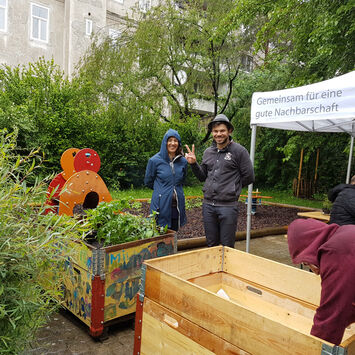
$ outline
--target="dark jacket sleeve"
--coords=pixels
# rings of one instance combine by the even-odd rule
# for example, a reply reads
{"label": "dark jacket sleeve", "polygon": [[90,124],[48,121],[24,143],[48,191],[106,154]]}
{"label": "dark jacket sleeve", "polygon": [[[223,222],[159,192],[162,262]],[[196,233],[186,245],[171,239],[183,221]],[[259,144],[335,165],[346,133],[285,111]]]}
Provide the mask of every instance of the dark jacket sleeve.
{"label": "dark jacket sleeve", "polygon": [[156,170],[154,162],[153,163],[152,159],[149,159],[146,169],[144,181],[144,184],[148,187],[152,189],[153,189],[154,185],[154,181],[156,177]]}
{"label": "dark jacket sleeve", "polygon": [[254,182],[254,171],[253,167],[248,151],[244,149],[240,157],[240,171],[242,179],[242,187],[244,187]]}
{"label": "dark jacket sleeve", "polygon": [[197,163],[191,164],[191,167],[194,174],[199,180],[199,181],[203,182],[206,180],[207,176],[207,167],[202,161],[202,164],[200,165]]}

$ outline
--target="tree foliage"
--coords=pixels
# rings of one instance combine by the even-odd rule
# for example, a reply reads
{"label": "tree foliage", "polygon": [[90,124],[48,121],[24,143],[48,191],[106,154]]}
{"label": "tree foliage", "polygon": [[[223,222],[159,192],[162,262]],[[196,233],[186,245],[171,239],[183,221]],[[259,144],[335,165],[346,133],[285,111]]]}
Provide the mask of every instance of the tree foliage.
{"label": "tree foliage", "polygon": [[[293,81],[294,85],[302,85],[331,78],[336,75],[344,74],[354,69],[355,65],[355,59],[353,54],[355,50],[355,5],[353,0],[286,0],[267,1],[247,0],[240,0],[223,22],[227,28],[252,25],[257,27],[256,40],[254,44],[255,52],[265,53],[264,60],[274,60],[292,65],[294,70]],[[221,32],[225,32],[222,27]]]}
{"label": "tree foliage", "polygon": [[212,105],[212,115],[224,112],[230,102],[233,89],[233,83],[241,70],[242,57],[249,51],[251,41],[248,35],[240,31],[231,30],[218,37],[214,36],[220,20],[234,4],[233,0],[213,1],[194,0],[180,2],[180,7],[176,7],[176,1],[168,1],[154,8],[136,23],[127,19],[127,24],[120,37],[114,40],[97,38],[82,65],[81,73],[93,78],[101,91],[110,95],[110,100],[123,100],[122,105],[126,105],[125,98],[134,97],[144,108],[143,115],[149,111],[167,122],[184,121],[197,112],[197,104]]}
{"label": "tree foliage", "polygon": [[76,82],[70,82],[52,61],[45,61],[41,58],[37,63],[31,63],[26,67],[14,67],[4,66],[0,71],[0,129],[13,130],[18,127],[17,149],[28,152],[37,147],[41,147],[42,151],[46,154],[46,165],[51,172],[54,168],[61,169],[58,165],[62,152],[71,147],[85,148],[87,144],[93,144],[93,138],[99,126],[98,117],[101,113],[102,107],[99,102],[89,100],[90,88],[88,83],[83,83],[79,86]]}

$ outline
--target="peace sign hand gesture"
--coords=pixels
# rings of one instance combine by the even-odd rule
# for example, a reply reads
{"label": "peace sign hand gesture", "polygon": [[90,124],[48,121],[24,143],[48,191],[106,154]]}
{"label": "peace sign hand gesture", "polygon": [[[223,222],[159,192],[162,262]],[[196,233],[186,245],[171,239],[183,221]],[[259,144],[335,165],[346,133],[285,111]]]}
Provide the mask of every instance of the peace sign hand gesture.
{"label": "peace sign hand gesture", "polygon": [[187,160],[189,164],[193,164],[196,163],[195,148],[194,143],[192,146],[192,150],[190,150],[190,149],[186,144],[185,146],[187,150],[188,153],[185,153],[185,157]]}

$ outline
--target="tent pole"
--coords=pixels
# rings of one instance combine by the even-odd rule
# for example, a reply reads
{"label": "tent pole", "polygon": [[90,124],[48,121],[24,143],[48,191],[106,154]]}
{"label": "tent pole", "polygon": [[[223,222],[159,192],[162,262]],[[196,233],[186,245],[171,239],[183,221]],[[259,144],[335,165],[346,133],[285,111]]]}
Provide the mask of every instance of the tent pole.
{"label": "tent pole", "polygon": [[298,175],[297,190],[296,196],[298,199],[299,195],[300,183],[302,170],[303,154],[303,150],[304,152],[303,148],[301,149],[300,162]]}
{"label": "tent pole", "polygon": [[349,184],[350,180],[351,166],[353,152],[354,140],[354,136],[351,136],[350,148],[348,164],[347,170],[346,183],[347,184]]}
{"label": "tent pole", "polygon": [[[252,200],[252,196],[253,184],[249,184],[251,185],[248,185],[248,194],[247,215],[247,224],[246,245],[246,252],[249,253],[249,249],[251,232],[251,214]],[[250,158],[253,166],[254,168],[255,152],[256,132],[257,125],[253,124],[255,125],[251,125],[252,129],[251,137]]]}

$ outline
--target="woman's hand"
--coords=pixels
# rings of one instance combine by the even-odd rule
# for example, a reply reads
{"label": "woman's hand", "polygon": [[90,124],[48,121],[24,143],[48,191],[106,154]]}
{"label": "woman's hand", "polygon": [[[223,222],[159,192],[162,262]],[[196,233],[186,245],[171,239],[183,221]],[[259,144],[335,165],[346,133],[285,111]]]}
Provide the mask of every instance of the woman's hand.
{"label": "woman's hand", "polygon": [[187,160],[189,164],[193,164],[196,163],[195,148],[194,143],[192,146],[192,150],[190,150],[190,149],[186,144],[185,146],[187,150],[187,153],[185,153],[185,157]]}

